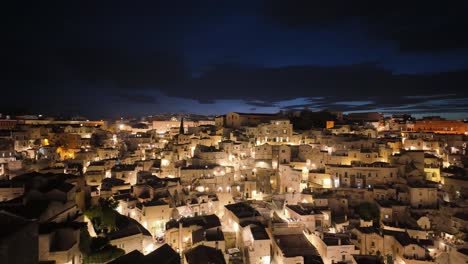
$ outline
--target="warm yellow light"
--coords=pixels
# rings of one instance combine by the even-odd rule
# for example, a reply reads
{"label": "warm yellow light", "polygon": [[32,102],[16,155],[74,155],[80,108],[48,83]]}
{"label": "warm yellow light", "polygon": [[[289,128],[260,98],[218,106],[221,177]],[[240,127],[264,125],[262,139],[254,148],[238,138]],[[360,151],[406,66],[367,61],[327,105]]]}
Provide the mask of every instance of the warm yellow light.
{"label": "warm yellow light", "polygon": [[331,180],[329,179],[324,179],[323,182],[323,187],[328,188],[332,187],[331,186]]}
{"label": "warm yellow light", "polygon": [[146,246],[145,251],[144,253],[146,254],[151,253],[154,249],[154,245],[152,244],[150,244]]}

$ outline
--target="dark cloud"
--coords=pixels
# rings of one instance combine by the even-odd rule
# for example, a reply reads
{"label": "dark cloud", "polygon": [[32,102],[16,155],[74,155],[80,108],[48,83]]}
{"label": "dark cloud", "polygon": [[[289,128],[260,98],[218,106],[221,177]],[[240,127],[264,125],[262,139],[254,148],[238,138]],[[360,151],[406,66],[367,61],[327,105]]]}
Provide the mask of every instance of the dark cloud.
{"label": "dark cloud", "polygon": [[461,97],[454,95],[446,95],[443,94],[427,96],[423,95],[405,96],[394,95],[392,96],[374,96],[369,98],[373,101],[359,101],[358,96],[350,97],[332,96],[323,98],[319,100],[310,101],[310,103],[291,105],[282,107],[283,110],[301,110],[305,108],[313,110],[327,110],[348,112],[371,111],[377,111],[390,114],[397,113],[413,113],[418,114],[444,112],[445,113],[464,113],[468,112],[468,97]]}
{"label": "dark cloud", "polygon": [[[354,100],[367,100],[375,96],[400,96],[423,95],[431,95],[443,93],[461,96],[467,96],[468,71],[463,71],[431,74],[407,75],[398,75],[372,64],[361,64],[357,65],[333,66],[296,66],[276,68],[272,68],[232,65],[220,65],[205,73],[198,78],[188,80],[178,85],[181,89],[167,89],[162,91],[169,96],[195,99],[201,101],[227,99],[241,99],[254,106],[272,106],[274,102],[302,97],[333,96],[340,96]],[[412,101],[408,97],[405,101]]]}
{"label": "dark cloud", "polygon": [[216,100],[214,99],[201,99],[197,101],[201,104],[215,104],[216,102]]}
{"label": "dark cloud", "polygon": [[407,1],[403,0],[387,1],[358,0],[354,1],[337,0],[323,1],[294,0],[288,1],[275,0],[267,2],[266,16],[286,27],[315,28],[323,28],[335,26],[344,23],[355,22],[365,29],[370,36],[380,39],[395,41],[403,52],[435,51],[450,50],[456,48],[468,48],[468,35],[464,33],[468,27],[468,18],[466,14],[468,10],[468,2],[463,0],[445,1],[434,0],[424,1]]}
{"label": "dark cloud", "polygon": [[[117,103],[134,104],[134,111],[151,109],[152,104],[158,105],[158,95],[164,95],[166,105],[176,104],[182,98],[195,100],[195,104],[207,108],[215,107],[221,100],[235,100],[242,102],[255,111],[267,108],[293,109],[306,106],[312,109],[333,109],[345,111],[357,111],[375,109],[398,110],[417,109],[428,112],[432,110],[466,111],[464,98],[468,98],[468,70],[423,74],[395,74],[395,69],[418,63],[424,71],[427,55],[413,60],[409,57],[393,61],[394,53],[370,63],[358,63],[363,61],[376,60],[375,56],[366,57],[368,47],[372,46],[367,38],[357,42],[358,48],[333,51],[334,47],[316,47],[329,50],[327,54],[337,54],[334,59],[325,54],[321,60],[310,62],[315,56],[298,61],[304,52],[293,44],[307,38],[305,43],[316,43],[322,41],[320,33],[308,38],[310,32],[325,32],[329,35],[338,35],[336,29],[341,25],[352,24],[376,40],[393,47],[394,42],[406,54],[439,51],[454,52],[465,47],[465,57],[468,46],[467,1],[393,1],[384,3],[370,0],[342,1],[335,0],[318,2],[306,0],[240,1],[219,2],[214,1],[152,1],[143,5],[121,1],[35,1],[26,5],[18,1],[9,1],[4,7],[3,39],[0,49],[2,70],[0,81],[3,96],[8,99],[1,108],[7,109],[27,109],[71,112],[114,110]],[[463,69],[464,64],[442,59],[432,61],[434,68]],[[284,101],[307,97],[307,103],[291,103],[283,106]],[[184,109],[196,110],[187,105]],[[355,51],[365,57],[355,56]],[[332,42],[340,38],[331,37]],[[353,32],[347,38],[355,37]]]}
{"label": "dark cloud", "polygon": [[154,96],[144,94],[140,93],[118,93],[116,96],[117,101],[121,101],[129,103],[140,104],[153,104],[158,102]]}
{"label": "dark cloud", "polygon": [[252,100],[254,101],[247,101],[246,103],[249,105],[259,107],[274,107],[278,105],[272,102],[256,100]]}
{"label": "dark cloud", "polygon": [[[44,49],[25,52],[10,53],[3,63],[9,63],[7,69],[7,77],[10,82],[25,80],[36,85],[44,84],[51,87],[65,88],[76,80],[95,86],[128,89],[138,89],[161,86],[166,86],[180,80],[184,79],[187,73],[182,59],[174,55],[163,52],[154,52],[138,56],[127,54],[122,50],[108,48],[104,49],[88,48],[63,48],[61,49]],[[19,86],[23,83],[15,83]]]}

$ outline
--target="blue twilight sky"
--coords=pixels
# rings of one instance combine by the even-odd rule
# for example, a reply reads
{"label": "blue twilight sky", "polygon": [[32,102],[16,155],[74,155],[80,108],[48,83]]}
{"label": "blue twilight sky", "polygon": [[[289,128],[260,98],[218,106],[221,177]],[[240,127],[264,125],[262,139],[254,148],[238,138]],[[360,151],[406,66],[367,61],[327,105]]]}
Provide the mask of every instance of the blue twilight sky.
{"label": "blue twilight sky", "polygon": [[468,34],[464,33],[468,26],[467,1],[394,1],[383,3],[368,0],[346,1],[331,0],[321,3],[306,0],[234,1],[176,1],[152,1],[144,4],[125,1],[39,1],[26,5],[14,1],[4,7],[6,22],[2,26],[6,32],[1,51],[5,70],[0,82],[5,101],[0,107],[0,112],[43,113],[72,115],[77,114],[98,118],[151,114],[165,112],[188,112],[204,114],[220,114],[232,111],[255,112],[274,112],[293,109],[332,110],[348,112],[379,111],[386,113],[413,113],[419,116],[439,114],[451,118],[468,118]]}

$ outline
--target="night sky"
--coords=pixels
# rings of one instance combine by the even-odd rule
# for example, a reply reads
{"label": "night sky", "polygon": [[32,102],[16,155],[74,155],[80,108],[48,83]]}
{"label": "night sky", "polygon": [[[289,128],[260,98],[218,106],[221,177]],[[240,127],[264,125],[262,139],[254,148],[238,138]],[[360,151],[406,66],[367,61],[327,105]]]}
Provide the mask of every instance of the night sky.
{"label": "night sky", "polygon": [[420,115],[442,115],[449,118],[468,118],[468,1],[417,1],[334,0],[234,1],[148,1],[143,4],[136,1],[11,1],[2,4],[2,21],[1,59],[2,67],[0,112],[70,115],[83,115],[93,119],[170,112],[187,112],[205,114],[220,114],[232,111],[255,112],[274,112],[291,109],[332,110],[348,112],[363,111],[380,111],[386,113],[414,113]]}

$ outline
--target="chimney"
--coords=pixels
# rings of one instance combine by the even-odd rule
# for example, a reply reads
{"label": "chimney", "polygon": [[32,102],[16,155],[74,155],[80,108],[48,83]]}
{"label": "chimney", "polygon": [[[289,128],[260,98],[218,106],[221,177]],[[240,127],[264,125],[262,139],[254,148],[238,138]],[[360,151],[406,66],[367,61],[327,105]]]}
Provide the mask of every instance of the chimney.
{"label": "chimney", "polygon": [[348,221],[347,213],[346,215],[345,213],[344,220],[347,221]]}
{"label": "chimney", "polygon": [[341,246],[341,238],[338,238],[338,245]]}

